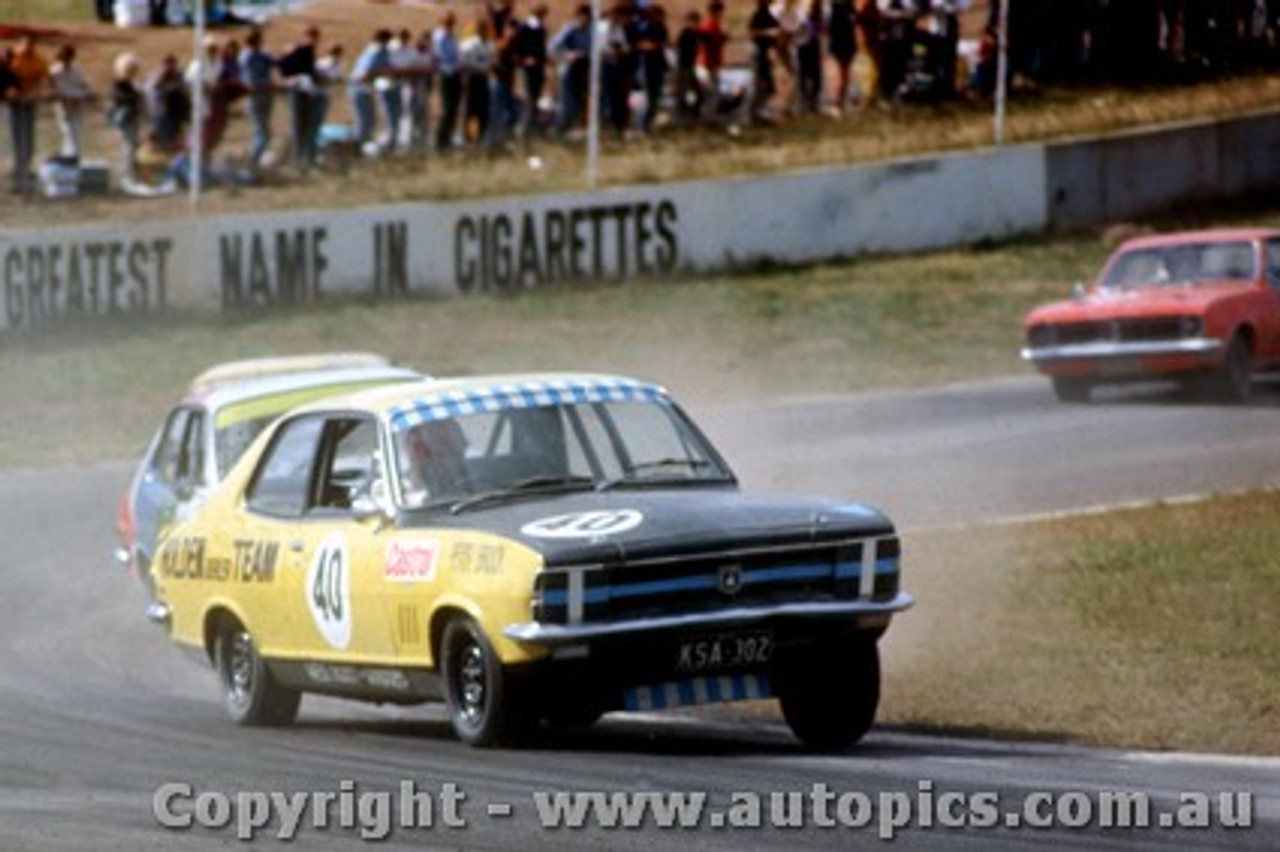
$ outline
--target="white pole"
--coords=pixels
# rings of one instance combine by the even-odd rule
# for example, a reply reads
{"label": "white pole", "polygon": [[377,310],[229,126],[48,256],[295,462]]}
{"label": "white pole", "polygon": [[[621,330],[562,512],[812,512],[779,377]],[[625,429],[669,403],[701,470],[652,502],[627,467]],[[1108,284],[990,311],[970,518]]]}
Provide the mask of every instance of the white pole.
{"label": "white pole", "polygon": [[602,39],[600,30],[601,16],[601,0],[592,0],[590,30],[591,40],[589,94],[588,98],[587,180],[589,189],[595,189],[598,183],[600,130],[599,126],[601,93],[600,89]]}
{"label": "white pole", "polygon": [[1011,0],[996,0],[999,4],[997,31],[997,63],[995,93],[994,141],[997,147],[1004,143],[1004,129],[1006,113],[1008,69],[1008,11]]}
{"label": "white pole", "polygon": [[204,40],[206,23],[205,0],[195,0],[194,7],[194,28],[193,26],[195,79],[192,95],[192,122],[190,162],[190,203],[193,210],[198,206],[202,187],[203,159],[203,114],[205,106],[204,82],[205,78],[205,55]]}

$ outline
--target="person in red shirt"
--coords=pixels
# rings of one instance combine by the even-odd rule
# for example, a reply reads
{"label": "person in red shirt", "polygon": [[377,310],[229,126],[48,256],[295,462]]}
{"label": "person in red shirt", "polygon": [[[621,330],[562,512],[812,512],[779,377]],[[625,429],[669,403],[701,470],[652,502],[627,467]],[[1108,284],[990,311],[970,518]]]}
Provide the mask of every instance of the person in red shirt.
{"label": "person in red shirt", "polygon": [[51,93],[50,66],[36,48],[35,37],[30,34],[23,34],[10,58],[10,69],[17,83],[10,97],[10,119],[13,153],[13,188],[15,192],[28,193],[35,188],[35,179],[32,167],[36,144],[36,106],[38,101],[49,97]]}
{"label": "person in red shirt", "polygon": [[719,0],[713,0],[708,7],[708,13],[699,27],[699,64],[708,77],[707,94],[710,109],[713,115],[720,96],[720,72],[723,66],[725,45],[729,38],[723,26],[724,3]]}

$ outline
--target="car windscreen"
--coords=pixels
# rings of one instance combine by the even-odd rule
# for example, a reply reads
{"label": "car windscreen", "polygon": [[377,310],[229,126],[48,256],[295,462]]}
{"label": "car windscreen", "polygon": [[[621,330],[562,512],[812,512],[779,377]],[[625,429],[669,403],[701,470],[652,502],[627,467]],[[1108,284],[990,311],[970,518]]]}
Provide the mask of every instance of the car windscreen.
{"label": "car windscreen", "polygon": [[393,437],[401,498],[406,507],[466,504],[473,500],[563,490],[696,485],[732,481],[732,475],[710,445],[677,407],[664,400],[628,400],[519,407],[430,419],[396,430]]}
{"label": "car windscreen", "polygon": [[1256,277],[1256,254],[1253,244],[1247,241],[1213,241],[1207,242],[1136,248],[1124,252],[1111,264],[1102,283],[1108,289],[1130,290],[1151,287],[1183,285],[1204,281],[1250,281]]}

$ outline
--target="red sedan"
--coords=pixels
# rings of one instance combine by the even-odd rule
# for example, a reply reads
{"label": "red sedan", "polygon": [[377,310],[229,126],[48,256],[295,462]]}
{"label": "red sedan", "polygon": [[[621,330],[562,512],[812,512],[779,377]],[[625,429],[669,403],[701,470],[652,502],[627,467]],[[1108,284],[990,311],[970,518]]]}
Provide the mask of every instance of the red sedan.
{"label": "red sedan", "polygon": [[1280,230],[1237,229],[1190,232],[1137,238],[1125,242],[1112,254],[1094,283],[1070,300],[1039,306],[1026,317],[1024,358],[1050,377],[1057,396],[1064,401],[1086,401],[1096,385],[1151,380],[1176,380],[1227,401],[1244,402],[1249,396],[1253,373],[1280,365]]}

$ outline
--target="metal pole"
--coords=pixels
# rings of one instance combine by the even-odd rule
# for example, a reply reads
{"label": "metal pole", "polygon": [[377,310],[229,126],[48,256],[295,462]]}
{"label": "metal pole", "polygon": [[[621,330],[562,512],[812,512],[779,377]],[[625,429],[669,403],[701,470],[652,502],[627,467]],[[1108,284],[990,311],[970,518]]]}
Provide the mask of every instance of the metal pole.
{"label": "metal pole", "polygon": [[194,0],[194,53],[195,81],[192,94],[192,121],[190,163],[190,203],[193,210],[198,207],[202,186],[203,161],[204,157],[203,144],[203,114],[205,106],[204,82],[205,78],[205,55],[204,38],[206,26],[205,0]]}
{"label": "metal pole", "polygon": [[589,189],[595,189],[598,183],[600,131],[600,87],[602,39],[600,31],[601,11],[601,0],[592,0],[591,7],[590,40],[590,76],[588,102],[587,147],[587,181]]}
{"label": "metal pole", "polygon": [[996,0],[999,4],[997,31],[997,74],[995,92],[994,143],[998,147],[1004,143],[1004,135],[1006,111],[1008,72],[1008,15],[1010,0]]}

